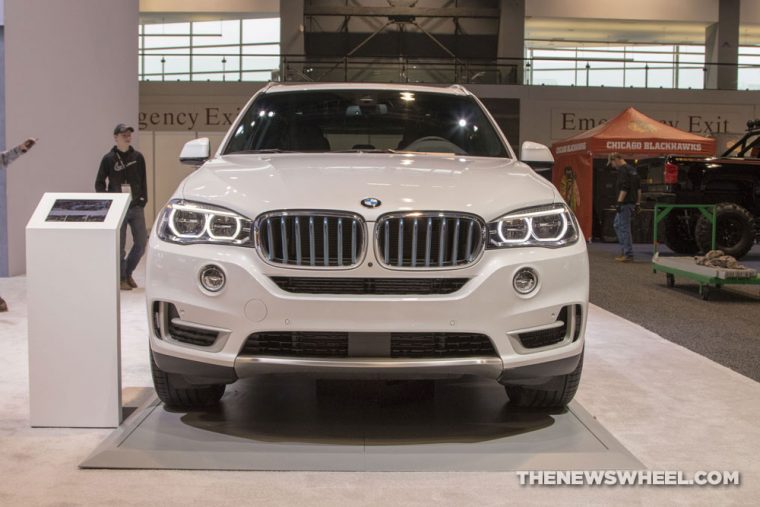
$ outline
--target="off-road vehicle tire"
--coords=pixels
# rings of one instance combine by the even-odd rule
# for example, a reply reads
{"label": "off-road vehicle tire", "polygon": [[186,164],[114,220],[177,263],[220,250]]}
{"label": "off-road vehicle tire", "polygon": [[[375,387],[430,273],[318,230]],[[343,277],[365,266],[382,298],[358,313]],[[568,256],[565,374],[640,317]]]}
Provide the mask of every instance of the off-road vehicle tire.
{"label": "off-road vehicle tire", "polygon": [[172,380],[172,376],[159,368],[154,359],[152,353],[150,353],[151,370],[155,389],[160,400],[169,408],[188,410],[206,408],[217,404],[223,395],[226,387],[226,384],[213,384],[206,386],[179,388],[175,386]]}
{"label": "off-road vehicle tire", "polygon": [[[750,212],[741,206],[733,203],[718,203],[715,211],[716,221],[716,242],[715,249],[722,251],[726,254],[738,259],[746,255],[753,246],[755,238],[755,225],[754,218]],[[705,216],[700,216],[695,227],[695,237],[701,251],[709,251],[711,247],[711,223]]]}
{"label": "off-road vehicle tire", "polygon": [[675,208],[671,211],[664,220],[664,242],[673,252],[684,255],[694,255],[699,251],[699,247],[692,233],[694,230],[695,220],[691,214],[685,215],[684,210]]}
{"label": "off-road vehicle tire", "polygon": [[535,386],[509,385],[504,386],[511,404],[521,407],[536,408],[563,408],[572,400],[579,386],[580,382],[583,364],[583,352],[576,369],[571,373],[554,377],[547,383]]}

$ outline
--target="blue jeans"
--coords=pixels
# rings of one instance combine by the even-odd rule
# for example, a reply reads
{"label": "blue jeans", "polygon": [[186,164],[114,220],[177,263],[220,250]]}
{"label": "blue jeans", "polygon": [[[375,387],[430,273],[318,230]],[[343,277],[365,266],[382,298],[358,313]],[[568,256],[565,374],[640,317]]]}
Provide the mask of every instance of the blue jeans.
{"label": "blue jeans", "polygon": [[631,220],[635,205],[633,204],[625,204],[621,206],[620,211],[616,213],[613,224],[624,256],[629,258],[633,258],[633,252],[631,230]]}
{"label": "blue jeans", "polygon": [[[120,231],[121,259],[121,278],[124,279],[132,275],[134,270],[138,264],[145,251],[147,242],[147,232],[144,213],[144,209],[139,206],[134,206],[129,208]],[[133,245],[128,255],[126,255],[126,237],[127,225],[129,225],[132,235],[133,241]]]}

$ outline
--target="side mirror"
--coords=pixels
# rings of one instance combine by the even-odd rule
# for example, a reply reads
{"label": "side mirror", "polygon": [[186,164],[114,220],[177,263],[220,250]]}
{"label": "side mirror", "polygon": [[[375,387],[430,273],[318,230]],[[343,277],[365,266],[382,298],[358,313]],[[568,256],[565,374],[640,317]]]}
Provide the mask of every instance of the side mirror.
{"label": "side mirror", "polygon": [[200,166],[210,158],[210,142],[208,138],[198,138],[186,143],[181,151],[179,159],[182,164],[195,166],[196,167]]}
{"label": "side mirror", "polygon": [[520,153],[520,160],[529,164],[534,163],[538,165],[553,164],[554,160],[553,156],[549,148],[544,145],[530,141],[526,141],[522,143]]}
{"label": "side mirror", "polygon": [[538,174],[551,181],[551,173],[554,160],[553,156],[549,148],[541,144],[529,141],[522,142],[520,153],[520,160],[528,165]]}

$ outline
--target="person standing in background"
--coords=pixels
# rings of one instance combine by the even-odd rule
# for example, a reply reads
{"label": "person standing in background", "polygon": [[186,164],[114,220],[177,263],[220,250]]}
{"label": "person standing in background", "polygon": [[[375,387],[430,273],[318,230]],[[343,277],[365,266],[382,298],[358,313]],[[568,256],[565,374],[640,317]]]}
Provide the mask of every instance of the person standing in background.
{"label": "person standing in background", "polygon": [[[115,128],[113,133],[115,144],[109,152],[102,158],[95,182],[95,191],[100,192],[129,192],[132,199],[120,232],[121,257],[120,272],[120,290],[130,290],[138,287],[132,275],[144,253],[147,243],[147,231],[144,213],[144,208],[147,203],[146,165],[143,155],[131,146],[133,128],[121,122]],[[128,254],[126,252],[126,233],[128,224],[132,233],[133,245]]]}
{"label": "person standing in background", "polygon": [[614,226],[622,251],[622,255],[615,257],[615,261],[626,262],[634,261],[631,231],[631,221],[633,214],[639,210],[641,197],[640,180],[635,169],[627,163],[620,153],[611,153],[607,162],[617,170],[616,189],[616,203],[615,207],[617,212],[614,219]]}
{"label": "person standing in background", "polygon": [[[9,150],[0,153],[0,169],[4,169],[20,156],[28,151],[37,143],[37,139],[33,138],[27,138],[26,140],[17,146]],[[7,303],[0,296],[0,312],[8,311]]]}

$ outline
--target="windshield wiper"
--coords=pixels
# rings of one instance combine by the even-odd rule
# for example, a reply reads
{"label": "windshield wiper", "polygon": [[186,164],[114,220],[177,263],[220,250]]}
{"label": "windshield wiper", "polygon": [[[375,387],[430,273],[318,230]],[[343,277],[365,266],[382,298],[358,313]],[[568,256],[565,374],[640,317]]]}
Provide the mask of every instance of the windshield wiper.
{"label": "windshield wiper", "polygon": [[365,149],[361,148],[355,148],[357,149],[337,150],[332,151],[332,153],[399,153],[399,151],[394,149],[386,148],[387,149],[369,148]]}

